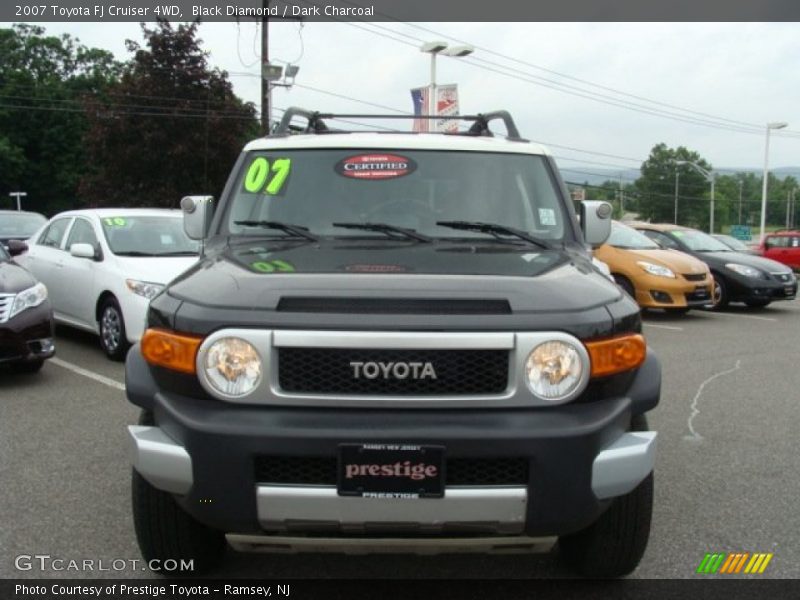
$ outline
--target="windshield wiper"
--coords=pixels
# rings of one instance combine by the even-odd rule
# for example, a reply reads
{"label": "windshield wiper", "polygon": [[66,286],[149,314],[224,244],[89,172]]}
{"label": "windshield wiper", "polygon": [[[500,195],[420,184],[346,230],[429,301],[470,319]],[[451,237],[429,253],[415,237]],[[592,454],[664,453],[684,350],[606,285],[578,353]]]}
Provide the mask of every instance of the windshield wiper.
{"label": "windshield wiper", "polygon": [[477,231],[493,235],[496,239],[502,239],[502,236],[510,236],[515,237],[539,246],[546,249],[551,249],[550,245],[541,240],[534,237],[526,232],[513,228],[498,224],[473,221],[437,221],[436,224],[440,226],[460,230]]}
{"label": "windshield wiper", "polygon": [[164,257],[177,256],[195,256],[200,255],[198,251],[183,250],[185,251],[173,251],[158,253],[154,256]]}
{"label": "windshield wiper", "polygon": [[383,223],[364,223],[342,222],[337,222],[332,224],[335,227],[354,229],[360,229],[384,233],[391,237],[396,237],[391,234],[398,234],[406,238],[420,242],[424,242],[429,243],[433,241],[432,238],[419,233],[412,229],[402,227]]}
{"label": "windshield wiper", "polygon": [[274,229],[284,231],[292,236],[306,239],[310,241],[318,241],[318,238],[309,232],[308,228],[301,226],[276,221],[254,220],[242,220],[233,222],[237,225],[256,227],[260,227],[268,229]]}
{"label": "windshield wiper", "polygon": [[149,257],[158,256],[158,255],[150,252],[134,251],[120,251],[114,252],[117,256],[140,257]]}

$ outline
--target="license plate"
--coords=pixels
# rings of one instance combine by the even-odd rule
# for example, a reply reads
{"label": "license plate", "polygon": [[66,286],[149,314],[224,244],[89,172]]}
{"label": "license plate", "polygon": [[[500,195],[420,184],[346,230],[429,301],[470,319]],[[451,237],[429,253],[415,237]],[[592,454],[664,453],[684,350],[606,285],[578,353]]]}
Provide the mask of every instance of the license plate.
{"label": "license plate", "polygon": [[377,498],[440,498],[444,496],[445,466],[445,448],[441,446],[426,446],[395,444],[343,444],[339,446],[338,469],[338,493],[342,496],[355,496]]}

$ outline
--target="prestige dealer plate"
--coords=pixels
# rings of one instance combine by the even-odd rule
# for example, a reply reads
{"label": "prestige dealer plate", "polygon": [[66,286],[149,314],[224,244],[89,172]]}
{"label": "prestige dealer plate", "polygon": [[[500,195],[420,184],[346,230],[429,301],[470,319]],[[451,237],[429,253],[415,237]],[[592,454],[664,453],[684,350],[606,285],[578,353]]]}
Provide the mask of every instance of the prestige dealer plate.
{"label": "prestige dealer plate", "polygon": [[339,446],[338,469],[338,494],[344,496],[358,496],[380,498],[441,498],[444,494],[445,469],[444,446],[424,446],[401,444],[343,444]]}

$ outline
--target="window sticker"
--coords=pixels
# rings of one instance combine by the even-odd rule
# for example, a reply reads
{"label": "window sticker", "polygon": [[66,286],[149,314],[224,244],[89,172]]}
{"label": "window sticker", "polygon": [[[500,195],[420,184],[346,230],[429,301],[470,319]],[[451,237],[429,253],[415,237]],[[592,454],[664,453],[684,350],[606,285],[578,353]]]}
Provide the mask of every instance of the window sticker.
{"label": "window sticker", "polygon": [[361,154],[348,157],[338,162],[335,166],[335,171],[345,177],[366,180],[382,180],[399,178],[413,173],[417,167],[416,162],[409,158],[399,155],[380,153],[373,153],[369,154]]}
{"label": "window sticker", "polygon": [[555,210],[551,208],[539,208],[538,211],[540,224],[546,226],[556,226],[556,219]]}
{"label": "window sticker", "polygon": [[246,172],[244,180],[244,190],[250,193],[261,193],[274,196],[279,194],[283,191],[290,173],[292,165],[291,159],[283,158],[274,159],[271,165],[269,159],[265,157],[256,157],[250,164]]}
{"label": "window sticker", "polygon": [[103,221],[106,226],[111,227],[126,227],[127,223],[126,219],[121,217],[114,217],[112,218],[104,218]]}
{"label": "window sticker", "polygon": [[271,261],[259,261],[251,263],[250,266],[252,269],[261,273],[288,272],[295,272],[296,270],[293,264],[279,259],[276,259]]}
{"label": "window sticker", "polygon": [[672,231],[672,233],[675,237],[681,238],[682,236],[683,238],[684,232],[679,230],[678,230]]}

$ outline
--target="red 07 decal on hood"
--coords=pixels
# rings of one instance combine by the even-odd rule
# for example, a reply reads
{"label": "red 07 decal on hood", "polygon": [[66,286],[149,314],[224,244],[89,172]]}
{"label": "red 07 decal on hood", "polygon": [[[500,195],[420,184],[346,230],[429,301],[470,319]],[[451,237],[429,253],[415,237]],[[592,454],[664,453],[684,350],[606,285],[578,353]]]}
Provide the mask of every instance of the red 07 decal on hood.
{"label": "red 07 decal on hood", "polygon": [[415,171],[417,166],[412,159],[399,155],[380,153],[370,153],[351,156],[340,161],[335,166],[336,172],[343,176],[356,179],[373,180],[381,180],[397,178],[407,175]]}

